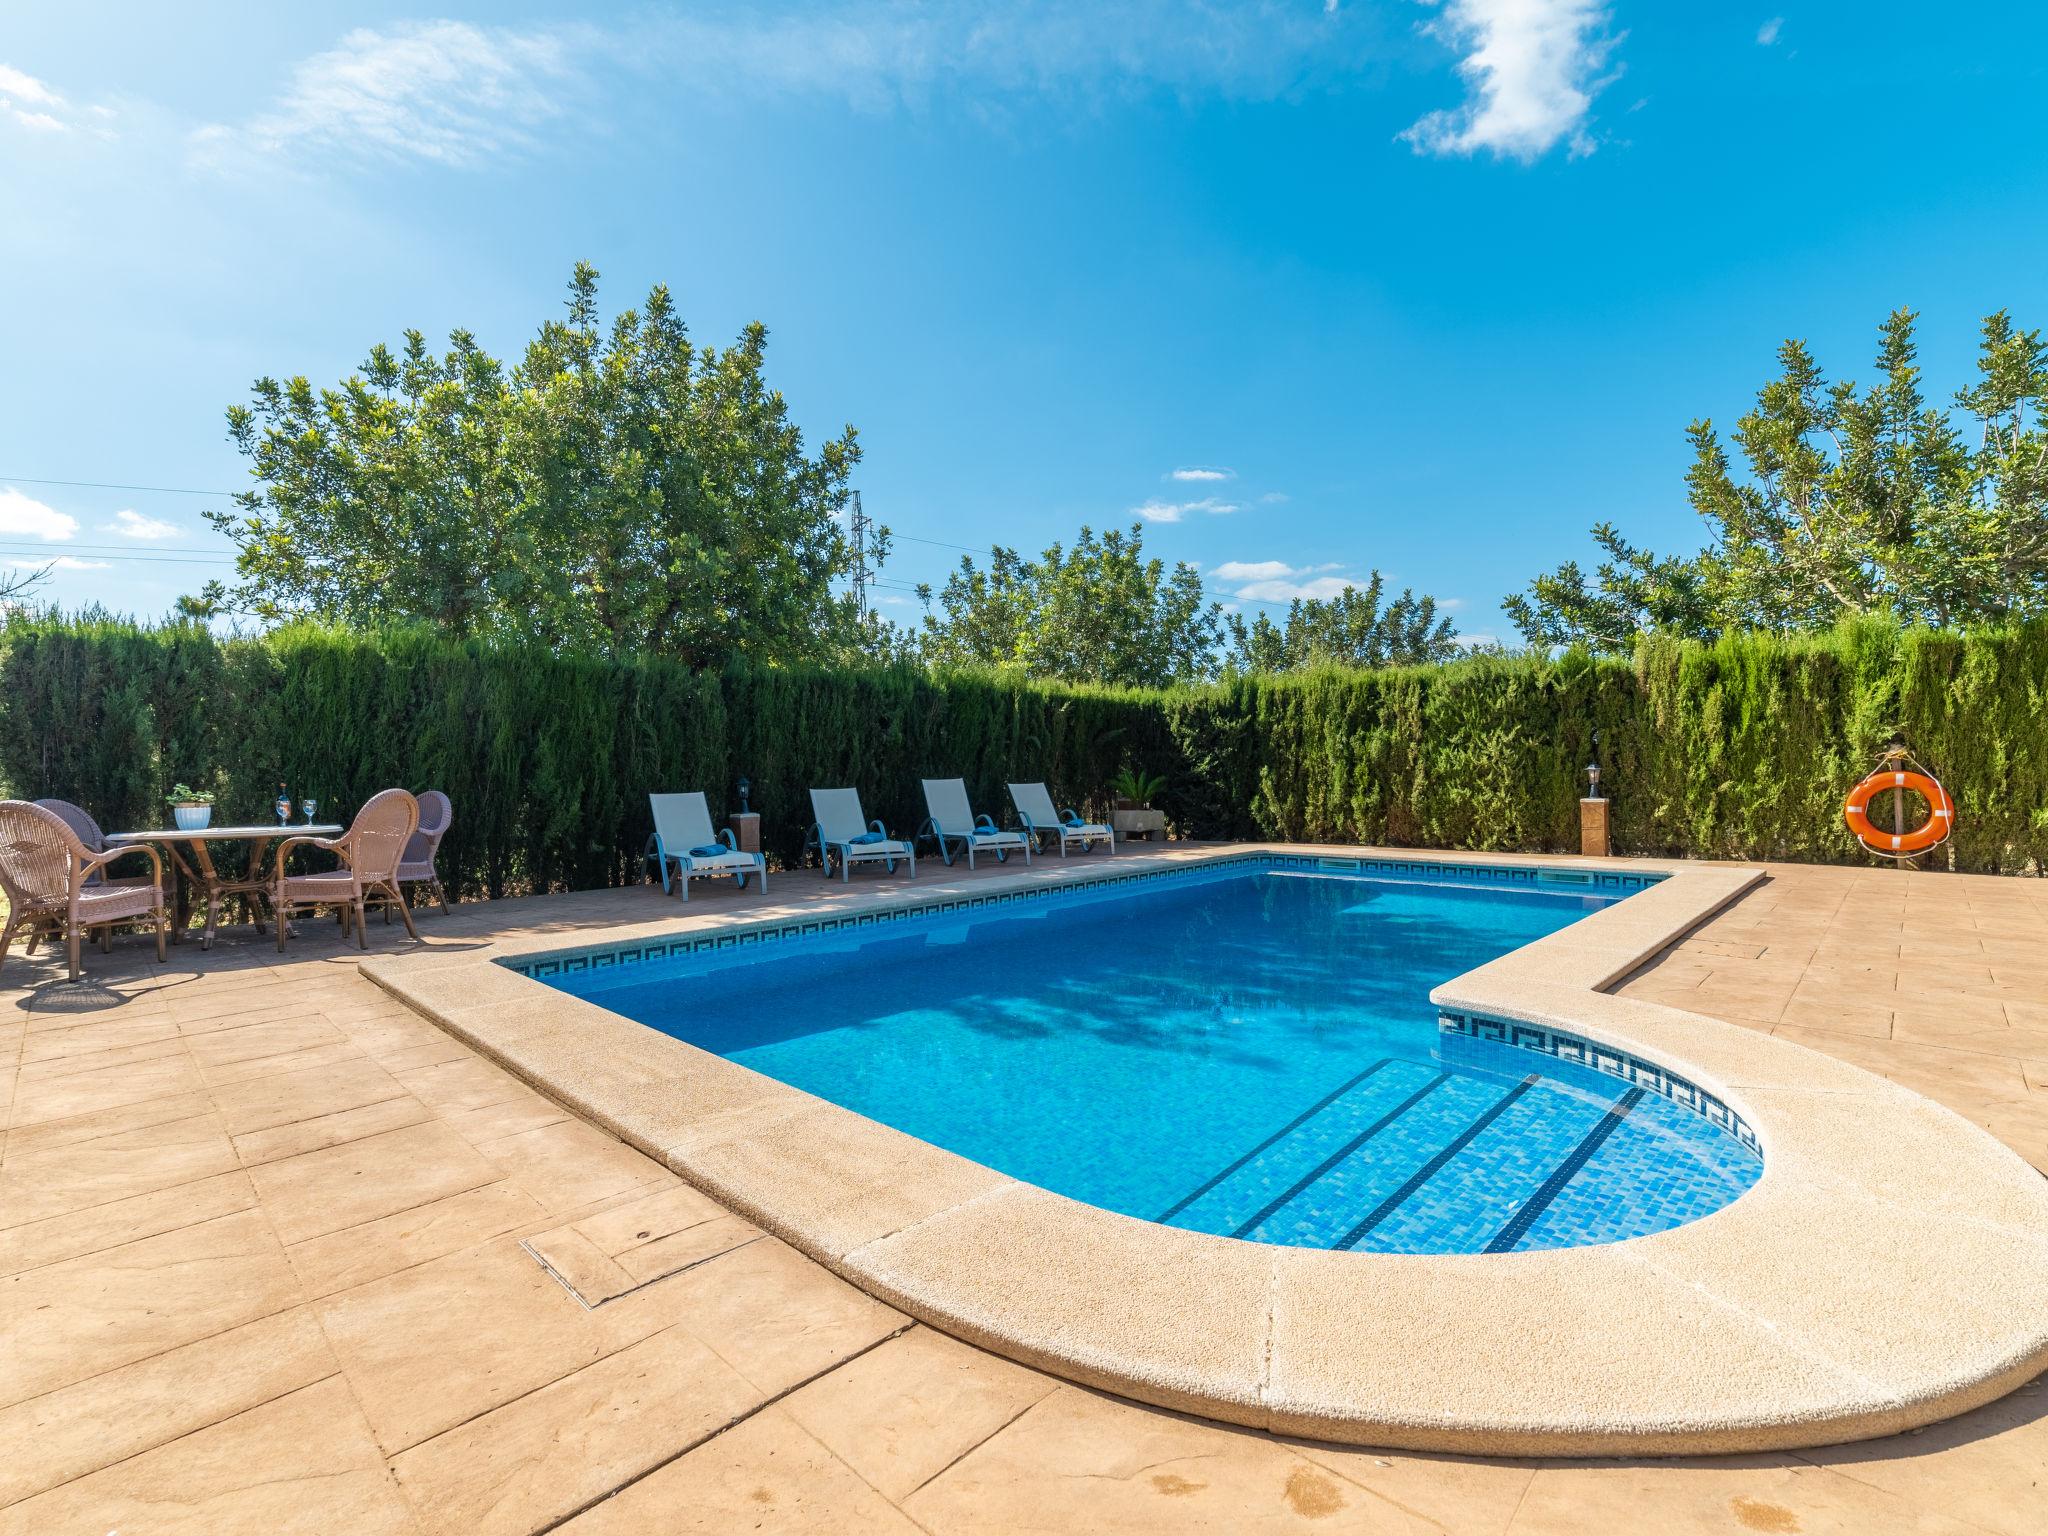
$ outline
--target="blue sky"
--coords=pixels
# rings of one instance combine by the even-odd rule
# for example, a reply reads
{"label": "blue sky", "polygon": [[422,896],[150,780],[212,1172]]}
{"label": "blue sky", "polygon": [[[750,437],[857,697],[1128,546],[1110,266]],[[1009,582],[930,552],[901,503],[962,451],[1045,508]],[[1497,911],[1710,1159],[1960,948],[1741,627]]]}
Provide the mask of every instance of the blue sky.
{"label": "blue sky", "polygon": [[1588,543],[1602,517],[1660,548],[1701,542],[1683,495],[1686,422],[1744,410],[1784,336],[1807,336],[1832,373],[1866,376],[1878,320],[1896,304],[1920,308],[1931,384],[1962,384],[1980,317],[2003,305],[2024,325],[2048,325],[2048,172],[2038,108],[2048,89],[2048,7],[1861,3],[1680,6],[1637,0],[1345,0],[1240,5],[1058,0],[1011,6],[867,1],[844,5],[35,7],[0,28],[0,560],[62,559],[51,594],[151,615],[226,567],[200,512],[220,498],[35,483],[62,480],[213,489],[245,483],[221,416],[261,373],[334,381],[401,328],[466,326],[504,355],[558,304],[572,262],[595,262],[614,306],[668,281],[699,339],[722,343],[751,318],[771,328],[770,374],[815,442],[849,420],[862,430],[865,505],[902,538],[881,590],[892,617],[915,617],[905,586],[944,577],[960,545],[1041,545],[1144,516],[1151,550],[1199,564],[1217,596],[1244,605],[1332,589],[1372,568],[1453,602],[1468,634],[1506,634],[1498,599]]}

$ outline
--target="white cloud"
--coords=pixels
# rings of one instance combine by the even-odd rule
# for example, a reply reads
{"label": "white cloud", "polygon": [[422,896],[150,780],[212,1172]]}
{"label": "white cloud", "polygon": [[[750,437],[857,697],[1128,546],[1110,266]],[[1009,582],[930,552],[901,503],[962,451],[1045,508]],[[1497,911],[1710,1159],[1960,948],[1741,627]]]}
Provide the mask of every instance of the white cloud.
{"label": "white cloud", "polygon": [[1289,494],[1278,491],[1270,491],[1259,496],[1259,501],[1263,504],[1280,504],[1289,501]]}
{"label": "white cloud", "polygon": [[1172,480],[1180,482],[1225,482],[1235,478],[1235,470],[1222,467],[1197,467],[1178,467],[1169,473]]}
{"label": "white cloud", "polygon": [[1756,35],[1756,41],[1759,45],[1768,47],[1774,45],[1780,36],[1783,24],[1783,17],[1772,17],[1760,26]]}
{"label": "white cloud", "polygon": [[1179,523],[1192,513],[1215,515],[1228,515],[1242,510],[1241,504],[1209,497],[1178,503],[1150,500],[1132,509],[1132,514],[1149,522],[1160,523]]}
{"label": "white cloud", "polygon": [[1278,579],[1252,582],[1239,589],[1237,595],[1240,600],[1260,602],[1289,602],[1299,599],[1328,600],[1357,585],[1351,578],[1340,576],[1324,576],[1301,581]]}
{"label": "white cloud", "polygon": [[76,519],[26,495],[13,487],[0,487],[0,536],[30,537],[49,542],[65,541],[74,538],[80,529]]}
{"label": "white cloud", "polygon": [[66,110],[65,99],[39,79],[5,64],[0,64],[0,114],[22,127],[34,132],[51,133],[67,131],[69,126],[58,114]]}
{"label": "white cloud", "polygon": [[362,158],[425,161],[454,167],[478,164],[530,146],[535,128],[561,114],[581,72],[572,56],[587,38],[577,32],[520,31],[440,20],[351,31],[333,48],[297,64],[288,87],[273,108],[235,127],[216,124],[196,130],[192,139],[203,157],[222,160],[236,152],[274,154],[301,148]]}
{"label": "white cloud", "polygon": [[47,558],[10,558],[5,563],[16,570],[41,570],[48,568],[71,571],[109,569],[109,562],[85,559],[64,555]]}
{"label": "white cloud", "polygon": [[1593,97],[1608,81],[1597,76],[1618,39],[1604,31],[1610,17],[1599,0],[1446,0],[1440,14],[1425,30],[1463,54],[1457,70],[1468,81],[1469,97],[1461,107],[1429,113],[1403,134],[1422,154],[1471,155],[1482,151],[1528,163],[1565,140],[1574,155],[1590,153],[1594,145],[1585,128]]}
{"label": "white cloud", "polygon": [[1218,580],[1229,582],[1269,580],[1290,577],[1297,574],[1294,568],[1278,561],[1247,562],[1232,561],[1219,564],[1212,573]]}
{"label": "white cloud", "polygon": [[5,64],[0,64],[0,94],[14,101],[36,106],[63,106],[63,99],[38,79]]}
{"label": "white cloud", "polygon": [[177,536],[184,531],[174,524],[127,509],[115,512],[113,522],[102,526],[103,531],[138,540],[163,540]]}
{"label": "white cloud", "polygon": [[1268,100],[1384,62],[1379,20],[1307,10],[1296,0],[1252,0],[1228,6],[1182,0],[1041,0],[1027,7],[991,7],[978,0],[852,0],[827,8],[791,0],[755,4],[710,0],[678,11],[646,11],[622,25],[485,26],[445,19],[352,30],[333,47],[300,62],[272,107],[238,122],[211,124],[191,135],[196,156],[219,164],[299,148],[330,156],[472,167],[533,146],[543,126],[573,129],[580,104],[621,88],[609,77],[628,70],[652,79],[660,92],[690,99],[806,94],[837,97],[868,111],[922,104],[938,91],[960,88],[978,111],[1000,111],[1004,95],[1155,90]]}
{"label": "white cloud", "polygon": [[1330,599],[1357,585],[1350,577],[1337,573],[1337,566],[1294,567],[1279,561],[1240,562],[1232,561],[1217,566],[1212,574],[1219,581],[1237,586],[1236,598],[1250,602],[1289,602],[1299,599]]}

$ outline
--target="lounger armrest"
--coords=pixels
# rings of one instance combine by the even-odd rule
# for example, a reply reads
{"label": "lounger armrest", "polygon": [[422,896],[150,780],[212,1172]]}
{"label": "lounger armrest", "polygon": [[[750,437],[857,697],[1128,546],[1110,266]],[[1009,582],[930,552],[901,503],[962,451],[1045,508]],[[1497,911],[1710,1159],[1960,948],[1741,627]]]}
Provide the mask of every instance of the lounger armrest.
{"label": "lounger armrest", "polygon": [[879,819],[875,819],[870,824],[870,829],[885,839],[890,839],[890,835],[884,823]]}
{"label": "lounger armrest", "polygon": [[731,827],[720,829],[719,837],[726,845],[730,851],[739,852],[735,833]]}
{"label": "lounger armrest", "polygon": [[976,819],[976,828],[984,827],[991,831],[1000,830],[992,817],[989,813],[980,813]]}

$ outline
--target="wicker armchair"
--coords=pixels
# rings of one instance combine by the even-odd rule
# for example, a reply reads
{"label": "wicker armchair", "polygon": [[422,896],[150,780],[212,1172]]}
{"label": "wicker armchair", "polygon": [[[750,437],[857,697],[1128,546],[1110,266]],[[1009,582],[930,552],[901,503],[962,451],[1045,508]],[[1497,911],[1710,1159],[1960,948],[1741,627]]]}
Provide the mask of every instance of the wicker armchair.
{"label": "wicker armchair", "polygon": [[[55,814],[69,826],[89,854],[99,854],[107,851],[104,835],[97,821],[82,808],[70,802],[53,798],[43,798],[32,803]],[[124,875],[110,879],[96,868],[87,878],[86,884],[90,887],[112,884],[146,885],[149,878],[137,875]]]}
{"label": "wicker armchair", "polygon": [[[333,840],[305,835],[290,837],[278,844],[272,893],[278,950],[283,950],[292,909],[326,905],[340,909],[345,935],[352,921],[360,947],[366,949],[365,901],[371,894],[398,906],[409,934],[418,936],[396,886],[400,860],[419,823],[420,803],[403,789],[388,789],[373,796],[358,812],[348,831]],[[301,844],[337,853],[343,867],[322,873],[293,875],[286,873],[290,851]]]}
{"label": "wicker armchair", "polygon": [[452,807],[448,796],[439,790],[426,790],[419,795],[419,826],[406,846],[397,871],[397,881],[401,888],[410,885],[427,885],[443,916],[448,915],[448,906],[435,863],[439,845],[452,820]]}
{"label": "wicker armchair", "polygon": [[[63,931],[67,937],[70,981],[80,978],[80,938],[91,929],[154,918],[158,962],[164,960],[168,921],[161,857],[148,845],[121,846],[101,852],[90,851],[63,817],[40,804],[0,800],[0,888],[7,898],[7,919],[0,933],[0,966],[18,928],[27,928],[30,951],[43,933]],[[140,854],[149,858],[154,875],[147,883],[91,882],[113,860]]]}

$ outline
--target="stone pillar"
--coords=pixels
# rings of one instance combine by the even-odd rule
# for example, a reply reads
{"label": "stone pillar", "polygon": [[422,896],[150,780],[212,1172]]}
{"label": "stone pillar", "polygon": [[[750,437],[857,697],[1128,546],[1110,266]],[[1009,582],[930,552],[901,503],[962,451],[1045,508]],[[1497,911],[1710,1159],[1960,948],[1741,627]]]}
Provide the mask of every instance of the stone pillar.
{"label": "stone pillar", "polygon": [[1609,820],[1609,800],[1603,797],[1589,797],[1580,799],[1580,821],[1582,853],[1587,856],[1606,857],[1611,855]]}
{"label": "stone pillar", "polygon": [[753,812],[733,814],[729,819],[739,851],[749,853],[760,853],[760,814]]}

